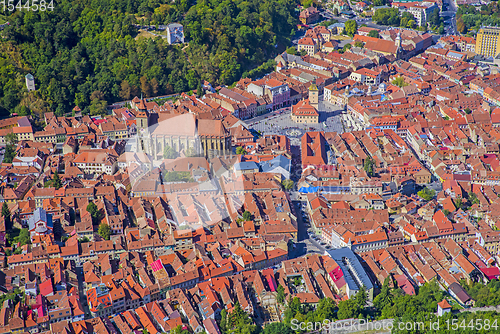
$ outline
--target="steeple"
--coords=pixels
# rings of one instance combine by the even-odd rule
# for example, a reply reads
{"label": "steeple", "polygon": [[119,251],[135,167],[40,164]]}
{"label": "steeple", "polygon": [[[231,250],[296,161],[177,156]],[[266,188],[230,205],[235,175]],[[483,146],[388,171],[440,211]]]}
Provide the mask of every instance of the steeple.
{"label": "steeple", "polygon": [[316,85],[316,79],[314,79],[309,87],[309,101],[310,105],[317,109],[318,109],[319,91]]}
{"label": "steeple", "polygon": [[403,50],[402,49],[401,31],[402,30],[399,30],[396,37],[395,41],[396,49],[396,54],[398,59]]}

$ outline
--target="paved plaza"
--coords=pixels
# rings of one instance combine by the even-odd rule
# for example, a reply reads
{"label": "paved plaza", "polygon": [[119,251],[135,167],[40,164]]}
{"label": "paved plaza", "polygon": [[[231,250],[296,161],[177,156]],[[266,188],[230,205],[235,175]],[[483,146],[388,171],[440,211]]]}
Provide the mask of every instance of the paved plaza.
{"label": "paved plaza", "polygon": [[246,121],[250,128],[260,132],[264,135],[274,134],[285,135],[292,141],[292,146],[306,131],[318,131],[343,133],[344,129],[341,116],[342,110],[337,106],[325,101],[319,101],[319,110],[320,116],[318,124],[307,124],[294,122],[291,118],[291,108],[283,108],[281,114],[269,114],[260,116]]}

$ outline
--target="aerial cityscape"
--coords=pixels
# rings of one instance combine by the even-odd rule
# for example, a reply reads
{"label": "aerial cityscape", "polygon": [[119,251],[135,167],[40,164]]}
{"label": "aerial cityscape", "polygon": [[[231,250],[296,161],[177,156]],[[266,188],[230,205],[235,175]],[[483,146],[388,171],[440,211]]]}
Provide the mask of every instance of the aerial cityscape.
{"label": "aerial cityscape", "polygon": [[500,333],[500,2],[487,0],[273,0],[176,1],[1,0],[0,9],[0,334],[170,334]]}

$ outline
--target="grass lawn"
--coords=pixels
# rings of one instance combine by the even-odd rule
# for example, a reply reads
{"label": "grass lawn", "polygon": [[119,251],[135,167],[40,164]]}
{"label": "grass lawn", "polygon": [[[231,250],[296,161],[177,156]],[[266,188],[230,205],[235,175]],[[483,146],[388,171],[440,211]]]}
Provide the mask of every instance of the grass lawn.
{"label": "grass lawn", "polygon": [[452,307],[453,312],[454,311],[456,310],[460,310],[464,309],[457,301],[452,298],[451,299],[447,299],[449,303]]}
{"label": "grass lawn", "polygon": [[350,37],[342,35],[336,35],[332,36],[332,39],[337,40],[346,40],[350,39]]}
{"label": "grass lawn", "polygon": [[157,37],[151,34],[147,31],[142,29],[140,29],[139,32],[135,38],[137,41],[140,38],[154,38]]}

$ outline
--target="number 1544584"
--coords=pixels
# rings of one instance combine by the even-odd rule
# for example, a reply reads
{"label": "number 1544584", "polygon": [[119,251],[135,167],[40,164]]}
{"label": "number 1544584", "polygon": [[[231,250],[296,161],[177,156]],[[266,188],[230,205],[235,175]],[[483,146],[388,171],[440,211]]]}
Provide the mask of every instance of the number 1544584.
{"label": "number 1544584", "polygon": [[24,11],[53,11],[54,7],[53,0],[48,1],[46,0],[0,0],[0,10],[3,10],[3,12]]}

